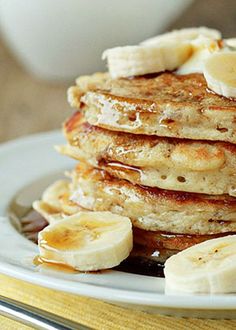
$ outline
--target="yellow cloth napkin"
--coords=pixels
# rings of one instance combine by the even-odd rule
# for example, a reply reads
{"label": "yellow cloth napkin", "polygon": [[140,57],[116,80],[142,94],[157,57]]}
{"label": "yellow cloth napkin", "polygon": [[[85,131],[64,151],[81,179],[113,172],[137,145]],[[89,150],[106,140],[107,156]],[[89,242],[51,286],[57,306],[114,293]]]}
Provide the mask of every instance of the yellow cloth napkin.
{"label": "yellow cloth napkin", "polygon": [[[87,326],[93,329],[109,330],[124,329],[146,330],[159,329],[167,330],[171,329],[178,330],[203,330],[207,329],[216,330],[236,329],[236,320],[205,320],[176,318],[158,315],[153,315],[142,312],[127,309],[102,302],[97,300],[60,292],[37,286],[2,275],[0,275],[0,295],[2,295],[62,316]],[[29,330],[30,328],[0,316],[0,330]]]}

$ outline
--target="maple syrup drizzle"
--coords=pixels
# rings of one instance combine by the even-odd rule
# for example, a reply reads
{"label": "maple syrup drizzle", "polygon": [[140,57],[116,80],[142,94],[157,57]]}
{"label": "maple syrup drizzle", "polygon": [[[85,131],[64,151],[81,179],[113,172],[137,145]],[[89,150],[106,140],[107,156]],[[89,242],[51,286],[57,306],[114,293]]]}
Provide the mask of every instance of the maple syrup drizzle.
{"label": "maple syrup drizzle", "polygon": [[112,161],[107,161],[103,159],[102,159],[97,163],[102,167],[110,167],[115,170],[120,170],[124,172],[127,171],[134,171],[140,174],[142,174],[142,170],[138,167],[125,164],[121,163],[122,162]]}
{"label": "maple syrup drizzle", "polygon": [[79,271],[68,265],[62,264],[47,260],[45,260],[40,256],[36,256],[33,261],[33,264],[37,267],[41,267],[46,269],[48,268],[52,270],[58,271],[66,273],[74,274],[79,273]]}

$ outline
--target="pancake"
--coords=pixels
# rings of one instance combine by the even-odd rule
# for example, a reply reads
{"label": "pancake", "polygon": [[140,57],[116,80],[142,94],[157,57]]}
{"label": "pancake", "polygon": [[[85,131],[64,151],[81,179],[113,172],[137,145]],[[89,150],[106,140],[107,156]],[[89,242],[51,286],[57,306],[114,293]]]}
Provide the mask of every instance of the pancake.
{"label": "pancake", "polygon": [[104,169],[114,176],[125,179],[133,183],[153,187],[157,187],[165,189],[210,194],[216,195],[223,194],[236,195],[236,145],[224,142],[215,142],[184,140],[143,135],[136,135],[128,133],[110,131],[89,124],[85,122],[83,116],[77,111],[64,125],[64,134],[69,144],[58,148],[60,152],[75,159],[84,161],[93,166]]}
{"label": "pancake", "polygon": [[[71,105],[83,111],[88,122],[93,125],[106,128],[111,130],[141,134],[181,138],[208,140],[216,140],[236,143],[236,101],[215,94],[208,90],[204,76],[200,74],[177,75],[173,73],[164,73],[160,74],[132,78],[110,79],[107,74],[96,76],[87,77],[88,83],[83,83],[81,88],[80,78],[77,81],[77,86],[71,87],[68,92],[68,98]],[[91,82],[95,80],[94,84]]]}
{"label": "pancake", "polygon": [[145,230],[158,231],[164,231],[173,233],[192,234],[197,234],[201,235],[222,233],[236,230],[236,199],[226,195],[214,196],[172,191],[135,185],[125,180],[117,179],[104,171],[87,167],[86,165],[80,164],[72,174],[72,183],[71,190],[72,194],[70,200],[76,204],[84,208],[95,211],[110,211],[114,213],[126,216],[131,219],[134,226]]}
{"label": "pancake", "polygon": [[198,244],[207,240],[225,236],[235,234],[230,232],[224,233],[207,235],[209,234],[201,235],[180,234],[174,233],[162,232],[148,231],[133,227],[133,235],[135,244],[140,246],[144,246],[154,251],[170,250],[181,251],[194,245]]}
{"label": "pancake", "polygon": [[[43,225],[44,228],[49,223],[60,220],[68,216],[73,215],[83,210],[78,204],[72,202],[69,197],[73,193],[72,188],[68,181],[64,180],[59,183],[64,185],[63,193],[59,186],[58,181],[52,184],[50,187],[51,194],[46,194],[47,199],[44,192],[42,199],[33,203],[34,210],[33,216],[28,215],[22,219],[22,224],[24,227],[24,232],[30,232],[31,230],[35,233],[39,227],[40,231]],[[134,227],[133,228],[134,243],[139,246],[144,246],[153,251],[159,250],[173,250],[180,251],[194,245],[209,239],[224,236],[231,233],[226,233],[207,235],[209,234],[199,235],[181,234],[157,231],[148,231]],[[40,213],[43,218],[41,219],[36,215]],[[32,226],[32,222],[34,222],[35,226]]]}
{"label": "pancake", "polygon": [[[64,179],[65,189],[63,193],[57,193],[58,185],[55,183],[51,185],[51,191],[53,191],[54,198],[49,198],[48,199],[42,198],[42,200],[36,201],[33,204],[35,211],[32,216],[28,215],[22,219],[22,224],[24,227],[24,232],[37,232],[37,229],[41,230],[44,227],[49,223],[60,220],[68,216],[73,215],[85,209],[83,209],[69,199],[70,194],[72,193],[71,187]],[[147,231],[133,226],[133,231],[134,243],[139,246],[148,247],[146,248],[153,251],[172,250],[180,251],[209,239],[215,238],[227,235],[232,233],[211,234],[199,235],[181,234],[159,231]],[[36,215],[40,213],[43,218],[40,218]],[[32,222],[34,222],[35,226],[32,226]]]}

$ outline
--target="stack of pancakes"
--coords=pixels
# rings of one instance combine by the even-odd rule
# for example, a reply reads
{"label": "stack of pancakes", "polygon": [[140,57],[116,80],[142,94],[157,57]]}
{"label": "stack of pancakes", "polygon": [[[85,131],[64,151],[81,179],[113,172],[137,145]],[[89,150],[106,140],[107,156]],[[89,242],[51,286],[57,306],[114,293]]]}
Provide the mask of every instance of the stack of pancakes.
{"label": "stack of pancakes", "polygon": [[230,234],[236,231],[236,150],[236,101],[219,96],[209,91],[203,75],[199,74],[177,75],[173,73],[166,73],[130,78],[111,79],[107,73],[100,73],[90,76],[81,77],[76,80],[77,85],[70,88],[68,92],[70,105],[78,110],[64,125],[64,131],[68,144],[59,148],[60,152],[80,161],[78,166],[73,171],[69,197],[70,203],[89,210],[98,211],[108,211],[130,217],[134,228],[134,247],[133,256],[141,256],[163,261],[172,254],[205,240]]}

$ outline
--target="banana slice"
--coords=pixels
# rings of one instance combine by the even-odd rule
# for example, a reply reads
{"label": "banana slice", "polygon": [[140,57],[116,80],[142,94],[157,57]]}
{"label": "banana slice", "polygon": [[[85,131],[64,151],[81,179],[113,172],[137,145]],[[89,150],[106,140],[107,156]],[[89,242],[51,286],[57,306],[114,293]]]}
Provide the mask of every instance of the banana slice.
{"label": "banana slice", "polygon": [[60,264],[66,265],[81,271],[91,271],[111,268],[118,265],[123,260],[128,257],[133,245],[132,230],[131,222],[128,218],[113,214],[109,212],[80,212],[56,223],[51,224],[39,233],[39,245],[40,257],[44,262]]}
{"label": "banana slice", "polygon": [[186,43],[181,43],[173,41],[164,41],[154,46],[129,46],[112,48],[105,51],[102,56],[103,59],[107,59],[109,71],[112,78],[125,77],[140,75],[151,73],[161,72],[167,70],[174,70],[186,61],[190,57],[192,50],[191,46]]}
{"label": "banana slice", "polygon": [[203,73],[205,61],[214,53],[219,51],[220,47],[217,41],[202,35],[191,41],[193,52],[191,57],[177,70],[177,74]]}
{"label": "banana slice", "polygon": [[236,52],[232,52],[228,51],[229,52],[222,52],[214,54],[206,60],[204,68],[204,75],[207,82],[208,87],[213,91],[218,94],[227,97],[236,97]]}
{"label": "banana slice", "polygon": [[46,203],[52,208],[55,210],[60,211],[61,211],[61,199],[62,199],[64,195],[68,195],[69,189],[69,181],[63,180],[58,180],[49,186],[44,192],[42,196],[42,201]]}
{"label": "banana slice", "polygon": [[191,247],[169,258],[166,262],[164,272],[165,273],[166,293],[229,293],[236,292],[236,235],[231,235],[225,237],[209,240]]}
{"label": "banana slice", "polygon": [[73,214],[78,212],[83,209],[69,199],[70,195],[70,185],[69,181],[63,180],[59,180],[49,186],[44,192],[42,196],[42,200],[37,200],[33,202],[33,208],[39,213],[50,223],[63,219],[65,216]]}
{"label": "banana slice", "polygon": [[46,203],[42,201],[38,200],[37,200],[33,202],[33,209],[43,216],[50,224],[54,222],[56,222],[63,219],[63,214],[60,212],[56,210],[51,207]]}
{"label": "banana slice", "polygon": [[82,208],[70,200],[70,193],[71,195],[70,187],[71,183],[69,181],[65,180],[58,180],[48,187],[44,192],[42,196],[42,202],[48,205],[48,207],[62,214],[63,215],[61,216],[74,214],[82,210]]}
{"label": "banana slice", "polygon": [[236,48],[236,38],[231,38],[227,39],[224,39],[223,41],[225,46],[229,48],[230,50],[234,50],[235,52]]}
{"label": "banana slice", "polygon": [[62,211],[61,198],[65,195],[63,194],[68,194],[69,186],[69,182],[64,180],[58,180],[47,188],[44,192],[42,196],[42,200],[38,200],[34,201],[32,207],[33,205],[34,210],[41,214],[46,220],[50,223],[63,219]]}
{"label": "banana slice", "polygon": [[146,40],[141,43],[141,45],[154,45],[164,40],[172,40],[180,42],[181,41],[189,41],[199,37],[200,36],[204,36],[211,39],[217,40],[221,39],[221,35],[220,31],[214,29],[210,29],[205,27],[200,27],[196,28],[188,28],[177,30],[172,31]]}

